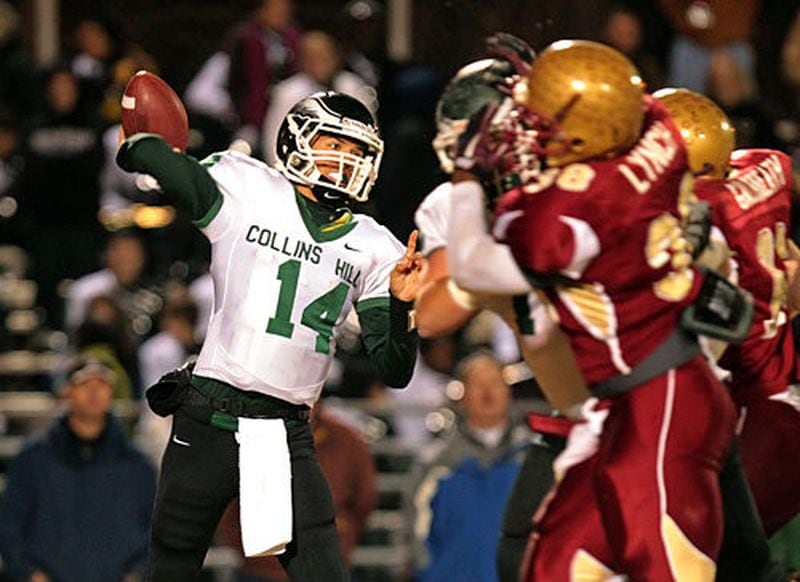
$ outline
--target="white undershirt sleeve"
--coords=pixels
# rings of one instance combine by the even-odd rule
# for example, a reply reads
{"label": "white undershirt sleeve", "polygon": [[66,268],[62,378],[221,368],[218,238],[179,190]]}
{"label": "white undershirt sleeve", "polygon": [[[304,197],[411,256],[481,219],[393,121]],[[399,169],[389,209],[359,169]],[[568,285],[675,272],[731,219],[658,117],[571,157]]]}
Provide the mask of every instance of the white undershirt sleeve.
{"label": "white undershirt sleeve", "polygon": [[529,293],[533,288],[529,283],[514,259],[510,249],[507,245],[496,242],[487,231],[483,189],[477,182],[467,181],[455,184],[452,189],[450,219],[448,230],[448,265],[451,275],[462,288],[473,291],[512,295]]}

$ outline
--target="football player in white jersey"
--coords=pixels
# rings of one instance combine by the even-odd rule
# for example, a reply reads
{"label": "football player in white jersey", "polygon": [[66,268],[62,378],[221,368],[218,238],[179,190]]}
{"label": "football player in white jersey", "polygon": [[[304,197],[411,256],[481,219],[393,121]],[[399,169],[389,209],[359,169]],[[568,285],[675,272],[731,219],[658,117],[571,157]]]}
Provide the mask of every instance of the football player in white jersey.
{"label": "football player in white jersey", "polygon": [[[359,101],[339,93],[317,93],[297,103],[287,115],[278,133],[278,170],[232,150],[216,154],[201,163],[170,148],[158,135],[140,133],[123,141],[116,160],[123,169],[154,175],[170,202],[189,212],[212,246],[211,274],[214,282],[214,303],[206,339],[174,419],[172,437],[164,457],[152,534],[150,576],[155,582],[193,579],[199,571],[220,516],[232,498],[241,495],[245,552],[249,541],[282,522],[272,514],[252,531],[246,522],[245,492],[263,486],[245,465],[245,429],[256,419],[281,419],[286,436],[266,445],[259,463],[263,465],[288,442],[291,465],[291,539],[278,557],[292,580],[347,580],[339,554],[331,496],[313,449],[307,413],[319,396],[335,351],[335,332],[353,308],[358,313],[364,346],[377,373],[388,386],[403,387],[409,382],[416,356],[417,338],[410,321],[412,302],[419,284],[422,259],[414,250],[416,233],[412,234],[406,249],[383,227],[370,217],[349,211],[349,200],[365,201],[376,178],[384,149],[373,116]],[[256,498],[251,515],[257,515],[264,505]]]}
{"label": "football player in white jersey", "polygon": [[[496,312],[515,332],[522,354],[554,408],[576,417],[581,405],[590,395],[567,342],[550,320],[537,294],[514,296],[475,294],[461,289],[450,279],[447,262],[447,236],[450,214],[452,183],[448,181],[437,186],[422,202],[415,213],[415,221],[421,234],[422,251],[429,263],[416,302],[416,319],[421,335],[434,337],[450,333],[464,325],[483,308]],[[499,57],[478,60],[462,67],[446,86],[438,102],[436,114],[437,134],[433,142],[442,170],[449,175],[453,172],[458,139],[472,116],[489,103],[502,101],[518,73],[516,66],[505,57],[510,49],[528,59],[532,58],[532,52],[522,40],[500,32],[488,41],[491,52]],[[566,434],[572,423],[568,419],[530,415],[529,420],[532,429],[543,434],[542,441],[530,445],[506,508],[497,558],[499,580],[505,582],[519,579],[519,568],[532,527],[532,515],[552,485],[552,462],[563,447]]]}

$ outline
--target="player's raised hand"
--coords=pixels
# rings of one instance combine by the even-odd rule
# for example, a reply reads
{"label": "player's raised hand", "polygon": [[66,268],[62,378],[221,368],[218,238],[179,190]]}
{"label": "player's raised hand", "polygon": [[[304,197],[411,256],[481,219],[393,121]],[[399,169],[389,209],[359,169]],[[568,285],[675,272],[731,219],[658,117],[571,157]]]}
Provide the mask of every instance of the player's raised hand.
{"label": "player's raised hand", "polygon": [[410,235],[408,241],[405,254],[396,264],[390,276],[390,288],[392,295],[403,301],[410,301],[415,298],[422,280],[422,273],[424,261],[421,253],[416,251],[416,245],[419,231],[415,230]]}

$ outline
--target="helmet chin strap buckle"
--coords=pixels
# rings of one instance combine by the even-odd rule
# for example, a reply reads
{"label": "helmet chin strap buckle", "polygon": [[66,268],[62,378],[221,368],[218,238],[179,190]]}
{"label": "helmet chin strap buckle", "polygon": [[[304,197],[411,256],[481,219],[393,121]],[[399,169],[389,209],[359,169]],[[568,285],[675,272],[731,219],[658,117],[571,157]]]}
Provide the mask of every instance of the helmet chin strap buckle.
{"label": "helmet chin strap buckle", "polygon": [[317,185],[313,185],[310,189],[319,203],[334,210],[348,206],[349,201],[349,197],[345,194],[337,190],[323,186]]}

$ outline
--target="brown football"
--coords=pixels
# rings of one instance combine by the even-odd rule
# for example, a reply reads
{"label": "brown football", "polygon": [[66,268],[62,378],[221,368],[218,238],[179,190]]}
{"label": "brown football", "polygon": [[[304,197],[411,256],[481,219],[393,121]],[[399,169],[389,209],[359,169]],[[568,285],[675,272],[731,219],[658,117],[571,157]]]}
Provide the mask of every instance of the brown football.
{"label": "brown football", "polygon": [[142,70],[136,73],[129,81],[122,96],[121,107],[122,126],[127,137],[142,132],[154,133],[162,136],[167,143],[181,151],[185,151],[188,139],[188,118],[186,110],[179,97],[167,83],[154,73]]}

